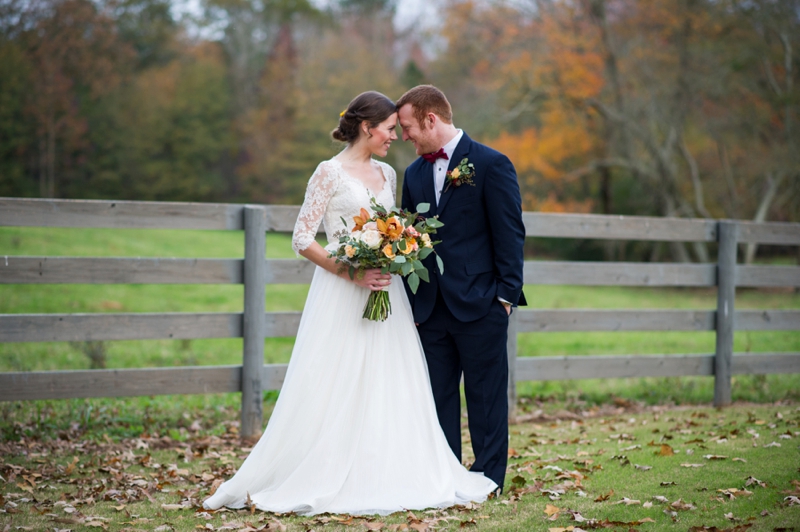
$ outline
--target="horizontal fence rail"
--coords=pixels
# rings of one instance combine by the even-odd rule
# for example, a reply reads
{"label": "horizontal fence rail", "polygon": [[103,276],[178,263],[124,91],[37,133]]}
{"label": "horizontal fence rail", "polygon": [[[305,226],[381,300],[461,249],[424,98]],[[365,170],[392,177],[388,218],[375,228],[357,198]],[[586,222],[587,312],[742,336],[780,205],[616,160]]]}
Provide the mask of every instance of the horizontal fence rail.
{"label": "horizontal fence rail", "polygon": [[[263,338],[296,336],[302,312],[264,312],[264,288],[274,284],[308,284],[316,267],[305,259],[264,259],[265,232],[292,232],[299,206],[0,198],[0,226],[78,227],[122,229],[236,230],[245,233],[245,258],[149,258],[43,257],[0,255],[0,284],[244,284],[244,312],[188,313],[0,314],[0,342],[26,342],[243,338],[243,365],[228,366],[0,373],[0,400],[20,400],[172,394],[242,392],[242,435],[251,437],[261,429],[260,391],[281,389],[287,365],[263,365]],[[703,264],[551,261],[525,261],[524,282],[529,285],[571,285],[649,287],[716,287],[719,298],[717,309],[516,309],[509,330],[509,402],[513,409],[515,381],[658,376],[714,375],[716,404],[730,401],[730,375],[800,372],[800,353],[732,353],[733,330],[800,330],[800,310],[734,310],[735,287],[800,287],[800,266],[736,265],[737,244],[800,245],[800,224],[625,216],[525,213],[523,217],[527,237],[719,243],[718,262]],[[631,355],[540,357],[517,356],[516,333],[577,332],[587,331],[709,331],[717,336],[717,353],[692,355]]]}
{"label": "horizontal fence rail", "polygon": [[[518,357],[516,370],[518,380],[528,380],[535,381],[604,378],[706,376],[714,375],[714,353],[705,355],[639,355],[539,357]],[[740,354],[733,354],[732,374],[763,374],[785,372],[800,372],[800,354],[790,353],[780,353]]]}
{"label": "horizontal fence rail", "polygon": [[[141,396],[165,394],[189,394],[237,392],[241,390],[241,366],[229,366],[90,370],[0,373],[0,397],[9,396],[16,400]],[[517,381],[567,380],[603,378],[714,376],[714,354],[698,355],[595,355],[552,357],[521,357],[516,360]],[[732,365],[732,374],[800,373],[800,354],[786,353],[734,353]],[[262,390],[280,390],[286,373],[287,364],[271,364],[262,366]]]}
{"label": "horizontal fence rail", "polygon": [[[109,340],[177,339],[241,338],[243,313],[89,313],[85,314],[0,314],[0,342],[102,341]],[[643,310],[555,309],[531,310],[520,309],[515,311],[518,322],[517,332],[558,332],[601,331],[612,332],[635,331],[715,331],[716,311],[680,310]],[[734,321],[737,330],[800,330],[800,310],[742,310],[735,312]],[[297,334],[302,312],[266,312],[264,320],[265,337],[293,337]]]}
{"label": "horizontal fence rail", "polygon": [[[195,394],[240,392],[242,385],[242,365],[225,366],[124,369],[0,373],[0,389],[3,395],[13,395],[16,400],[141,396],[171,394]],[[261,377],[263,390],[279,390],[285,377],[287,365],[264,365]]]}
{"label": "horizontal fence rail", "polygon": [[12,198],[0,198],[0,226],[67,227],[133,229],[186,229],[209,230],[244,230],[244,205],[225,204],[161,202],[119,201],[95,200],[63,200]]}
{"label": "horizontal fence rail", "polygon": [[243,261],[239,259],[187,259],[165,258],[103,258],[81,257],[0,257],[0,283],[5,284],[232,284],[241,284],[243,280]]}
{"label": "horizontal fence rail", "polygon": [[[0,284],[242,284],[244,260],[238,259],[117,258],[0,256]],[[716,287],[716,264],[540,261],[525,261],[523,276],[525,284],[536,285],[648,286],[655,287],[685,286],[690,287]],[[745,287],[773,287],[800,286],[800,268],[792,266],[740,266],[736,267],[735,285]],[[287,259],[266,259],[265,284],[308,284],[314,273],[314,264],[307,260]]]}

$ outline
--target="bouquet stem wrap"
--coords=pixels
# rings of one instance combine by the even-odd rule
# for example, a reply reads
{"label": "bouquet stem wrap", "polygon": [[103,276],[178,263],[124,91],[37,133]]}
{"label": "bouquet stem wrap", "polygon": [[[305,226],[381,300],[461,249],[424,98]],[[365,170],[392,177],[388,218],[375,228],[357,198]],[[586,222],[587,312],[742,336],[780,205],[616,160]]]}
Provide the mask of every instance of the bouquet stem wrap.
{"label": "bouquet stem wrap", "polygon": [[382,290],[375,291],[371,291],[366,303],[362,317],[372,321],[385,321],[391,312],[391,304],[388,291]]}

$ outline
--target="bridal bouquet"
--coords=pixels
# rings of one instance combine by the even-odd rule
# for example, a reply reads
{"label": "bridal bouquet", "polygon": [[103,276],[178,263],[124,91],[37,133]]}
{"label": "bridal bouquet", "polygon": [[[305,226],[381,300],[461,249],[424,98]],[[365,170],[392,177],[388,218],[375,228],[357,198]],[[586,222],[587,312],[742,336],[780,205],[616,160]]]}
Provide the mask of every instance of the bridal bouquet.
{"label": "bridal bouquet", "polygon": [[[387,209],[378,204],[374,198],[370,202],[375,214],[371,216],[367,210],[362,208],[359,215],[354,217],[355,225],[351,232],[340,235],[338,248],[328,256],[336,257],[336,262],[347,264],[349,274],[352,279],[367,268],[380,268],[383,273],[399,274],[407,278],[409,287],[415,294],[421,280],[429,283],[429,273],[421,261],[436,251],[432,247],[440,242],[430,238],[442,224],[436,217],[428,218],[418,215],[429,210],[429,204],[423,203],[417,205],[417,212],[412,213],[396,208]],[[391,307],[388,292],[382,290],[371,292],[364,309],[363,318],[375,321],[384,321],[391,311]],[[436,258],[440,274],[444,271],[443,262],[437,253]],[[342,219],[346,228],[347,223]]]}

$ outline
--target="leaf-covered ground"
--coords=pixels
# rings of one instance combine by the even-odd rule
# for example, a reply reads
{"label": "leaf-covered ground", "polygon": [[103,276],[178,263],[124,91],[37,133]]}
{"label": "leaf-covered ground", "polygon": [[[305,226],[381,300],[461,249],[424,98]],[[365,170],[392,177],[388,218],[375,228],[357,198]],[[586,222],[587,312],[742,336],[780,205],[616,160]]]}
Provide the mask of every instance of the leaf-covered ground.
{"label": "leaf-covered ground", "polygon": [[0,448],[0,531],[30,530],[229,531],[495,530],[509,531],[548,530],[710,530],[753,531],[800,530],[800,408],[797,404],[739,405],[719,410],[708,407],[647,407],[621,400],[616,404],[585,409],[560,407],[526,400],[512,429],[510,457],[505,494],[481,505],[400,513],[384,517],[274,515],[252,510],[206,512],[200,502],[235,471],[250,449],[239,440],[236,404],[230,400],[214,407],[184,409],[172,419],[146,408],[138,419],[106,402],[5,403]]}

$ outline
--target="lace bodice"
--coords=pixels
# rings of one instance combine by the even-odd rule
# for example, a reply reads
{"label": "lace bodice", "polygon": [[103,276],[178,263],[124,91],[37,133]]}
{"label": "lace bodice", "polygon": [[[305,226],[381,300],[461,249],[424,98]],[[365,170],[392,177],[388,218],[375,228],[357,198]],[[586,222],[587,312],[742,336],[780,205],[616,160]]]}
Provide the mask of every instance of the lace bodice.
{"label": "lace bodice", "polygon": [[293,232],[292,245],[295,253],[304,250],[313,243],[321,221],[327,236],[329,252],[339,242],[338,233],[345,228],[341,220],[347,221],[347,231],[352,230],[354,224],[353,217],[359,214],[362,207],[370,211],[370,198],[375,197],[378,203],[388,208],[395,205],[396,197],[396,174],[393,168],[387,164],[379,161],[373,161],[380,169],[385,179],[383,188],[376,193],[368,189],[363,182],[347,173],[338,159],[334,158],[320,163],[310,178],[303,203]]}

